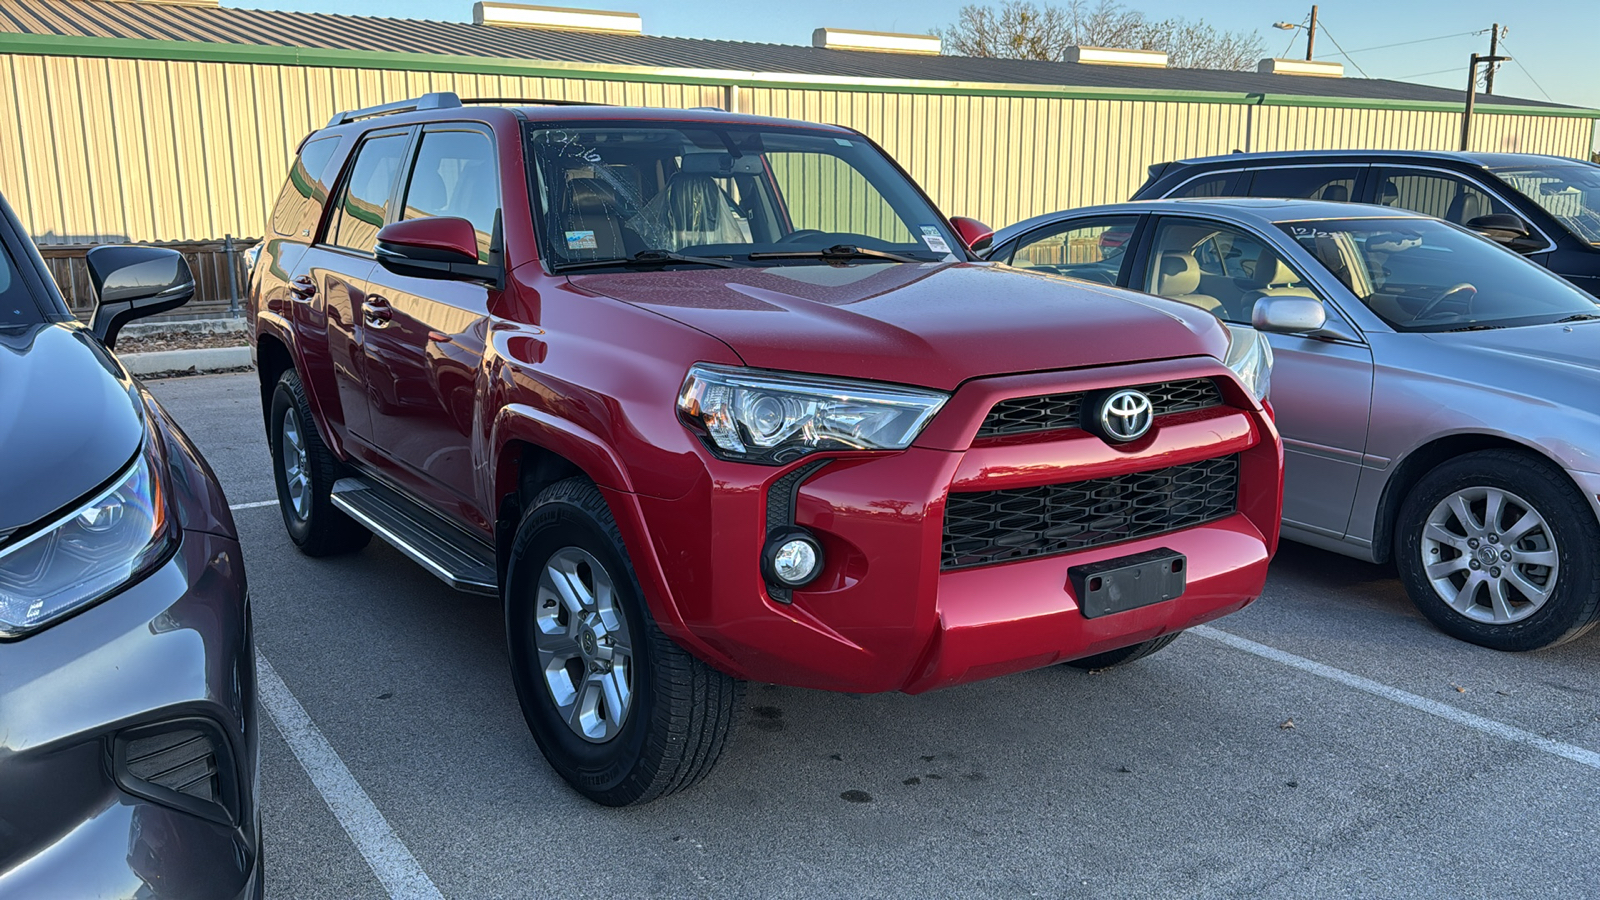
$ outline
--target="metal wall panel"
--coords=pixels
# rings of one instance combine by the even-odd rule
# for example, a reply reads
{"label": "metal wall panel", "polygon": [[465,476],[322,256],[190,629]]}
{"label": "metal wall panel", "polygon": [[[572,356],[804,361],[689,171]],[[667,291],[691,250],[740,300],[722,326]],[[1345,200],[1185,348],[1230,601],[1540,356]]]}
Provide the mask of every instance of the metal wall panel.
{"label": "metal wall panel", "polygon": [[[0,77],[22,101],[0,111],[0,187],[37,241],[46,245],[115,241],[191,241],[260,236],[297,142],[339,110],[373,105],[432,91],[454,91],[464,96],[587,100],[620,105],[684,107],[724,106],[735,95],[740,111],[857,127],[884,146],[950,215],[972,215],[997,226],[1056,209],[1126,199],[1143,182],[1148,165],[1172,159],[1250,149],[1361,147],[1451,149],[1458,141],[1459,115],[1437,112],[783,87],[745,87],[530,76],[0,54]],[[1476,119],[1473,147],[1587,157],[1595,126],[1592,119],[1492,114]]]}

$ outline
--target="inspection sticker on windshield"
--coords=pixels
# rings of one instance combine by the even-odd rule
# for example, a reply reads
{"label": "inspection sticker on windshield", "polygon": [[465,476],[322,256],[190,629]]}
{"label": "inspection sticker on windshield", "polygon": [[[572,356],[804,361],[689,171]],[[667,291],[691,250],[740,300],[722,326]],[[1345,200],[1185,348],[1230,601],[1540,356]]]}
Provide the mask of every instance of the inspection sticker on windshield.
{"label": "inspection sticker on windshield", "polygon": [[920,229],[923,241],[930,250],[940,253],[950,253],[951,249],[936,227],[931,225],[921,225]]}
{"label": "inspection sticker on windshield", "polygon": [[568,249],[597,249],[597,243],[594,230],[583,230],[581,231],[565,231],[565,238]]}

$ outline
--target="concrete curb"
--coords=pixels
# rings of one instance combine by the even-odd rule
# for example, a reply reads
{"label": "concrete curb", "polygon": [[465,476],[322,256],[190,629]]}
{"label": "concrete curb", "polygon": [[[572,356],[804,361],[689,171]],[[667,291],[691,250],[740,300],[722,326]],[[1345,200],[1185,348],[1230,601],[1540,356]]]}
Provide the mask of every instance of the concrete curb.
{"label": "concrete curb", "polygon": [[247,346],[177,350],[119,354],[119,358],[125,367],[135,376],[151,375],[156,373],[192,370],[202,372],[251,367],[251,349]]}

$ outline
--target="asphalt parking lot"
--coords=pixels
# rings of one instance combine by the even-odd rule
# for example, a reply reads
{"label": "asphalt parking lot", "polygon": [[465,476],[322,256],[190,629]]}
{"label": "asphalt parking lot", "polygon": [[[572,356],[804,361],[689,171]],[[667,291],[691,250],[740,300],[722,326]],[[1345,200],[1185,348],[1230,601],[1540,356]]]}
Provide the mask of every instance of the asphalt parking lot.
{"label": "asphalt parking lot", "polygon": [[857,696],[751,685],[745,719],[718,769],[698,788],[639,809],[610,810],[583,801],[549,770],[521,719],[507,670],[500,611],[493,599],[454,593],[379,540],[356,556],[313,561],[292,548],[272,499],[273,492],[254,373],[150,381],[150,386],[207,455],[238,511],[263,672],[262,774],[269,898],[432,897],[1218,897],[1579,897],[1600,894],[1600,633],[1536,655],[1500,655],[1437,634],[1411,607],[1392,571],[1290,544],[1280,553],[1265,597],[1246,610],[1125,668],[1093,675],[1061,666],[930,694]]}

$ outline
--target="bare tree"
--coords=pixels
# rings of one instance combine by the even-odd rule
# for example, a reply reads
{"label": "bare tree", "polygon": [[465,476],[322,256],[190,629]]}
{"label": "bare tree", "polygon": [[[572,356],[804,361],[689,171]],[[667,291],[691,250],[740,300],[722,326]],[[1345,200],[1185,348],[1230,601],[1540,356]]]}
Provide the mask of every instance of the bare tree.
{"label": "bare tree", "polygon": [[1006,0],[998,5],[966,5],[960,10],[957,22],[932,32],[942,39],[945,53],[965,56],[1062,61],[1069,46],[1092,46],[1166,51],[1173,67],[1252,70],[1265,51],[1261,36],[1251,31],[1222,31],[1205,21],[1176,18],[1156,20],[1115,0],[1101,0],[1093,5],[1085,0],[1069,0],[1065,5],[1037,4],[1028,0]]}

